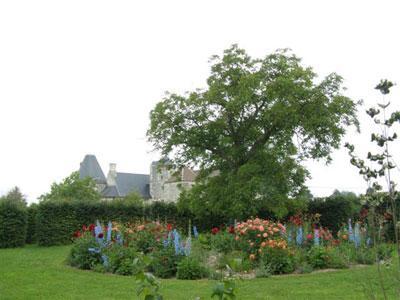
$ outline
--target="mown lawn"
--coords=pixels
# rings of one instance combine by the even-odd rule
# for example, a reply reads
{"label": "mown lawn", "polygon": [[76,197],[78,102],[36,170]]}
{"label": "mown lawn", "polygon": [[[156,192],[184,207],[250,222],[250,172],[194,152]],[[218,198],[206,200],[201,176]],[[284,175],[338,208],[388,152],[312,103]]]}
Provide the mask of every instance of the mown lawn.
{"label": "mown lawn", "polygon": [[[35,246],[30,246],[25,248],[0,250],[0,299],[138,299],[135,292],[134,278],[115,275],[103,274],[74,269],[68,266],[64,262],[69,250],[69,246],[44,248]],[[371,266],[361,268],[303,275],[277,276],[265,279],[244,280],[238,283],[238,299],[363,299],[367,298],[364,289],[373,290],[377,295],[378,284],[376,267]],[[162,290],[165,298],[174,300],[183,299],[194,299],[197,295],[204,299],[210,299],[210,295],[215,282],[207,280],[195,281],[169,280],[162,280]],[[395,299],[392,275],[389,269],[384,273],[384,281],[388,291],[389,299]],[[367,292],[371,295],[371,291]]]}

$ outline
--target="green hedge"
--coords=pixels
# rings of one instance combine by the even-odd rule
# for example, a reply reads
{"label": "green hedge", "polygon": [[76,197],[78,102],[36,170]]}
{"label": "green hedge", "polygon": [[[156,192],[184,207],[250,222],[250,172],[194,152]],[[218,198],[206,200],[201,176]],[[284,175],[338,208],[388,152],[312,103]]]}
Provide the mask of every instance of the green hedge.
{"label": "green hedge", "polygon": [[32,244],[36,242],[37,241],[36,234],[36,218],[38,209],[38,205],[36,204],[31,204],[27,209],[27,226],[26,243],[28,244]]}
{"label": "green hedge", "polygon": [[0,199],[0,248],[6,248],[19,247],[24,246],[26,237],[27,227],[27,213],[26,206],[20,202],[14,201],[7,199]]}
{"label": "green hedge", "polygon": [[39,245],[46,246],[67,244],[71,242],[71,238],[75,231],[79,230],[83,225],[88,225],[98,220],[104,223],[110,221],[131,222],[145,219],[152,220],[159,220],[174,223],[178,226],[186,226],[188,218],[179,214],[176,205],[172,203],[164,203],[156,202],[150,205],[142,206],[138,204],[130,203],[126,203],[116,200],[107,202],[44,202],[39,204],[36,219],[36,223],[37,240]]}
{"label": "green hedge", "polygon": [[342,225],[347,223],[350,218],[353,220],[358,219],[359,214],[361,207],[360,201],[358,197],[351,193],[335,193],[329,197],[325,198],[316,198],[308,203],[308,212],[312,214],[316,214],[317,213],[321,215],[320,220],[321,225],[328,228],[335,233],[339,230]]}

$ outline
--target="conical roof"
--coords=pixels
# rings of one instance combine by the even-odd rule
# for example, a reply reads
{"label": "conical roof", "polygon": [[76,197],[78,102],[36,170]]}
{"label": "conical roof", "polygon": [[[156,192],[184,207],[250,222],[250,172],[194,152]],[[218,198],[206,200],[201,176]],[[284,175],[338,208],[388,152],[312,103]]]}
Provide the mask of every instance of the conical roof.
{"label": "conical roof", "polygon": [[91,155],[89,154],[85,156],[83,161],[81,162],[79,172],[81,180],[82,179],[88,177],[89,177],[93,178],[96,182],[97,183],[106,183],[106,178],[99,164],[95,155]]}

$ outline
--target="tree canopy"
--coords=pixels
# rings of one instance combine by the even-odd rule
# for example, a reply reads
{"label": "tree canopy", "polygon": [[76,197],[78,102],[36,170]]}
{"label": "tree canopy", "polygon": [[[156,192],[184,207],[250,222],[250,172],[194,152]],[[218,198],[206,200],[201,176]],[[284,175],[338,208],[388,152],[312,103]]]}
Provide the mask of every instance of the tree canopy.
{"label": "tree canopy", "polygon": [[70,176],[66,177],[62,182],[52,184],[50,192],[39,197],[40,201],[95,201],[100,199],[100,195],[96,188],[96,185],[93,179],[89,177],[81,179],[78,172],[73,172]]}
{"label": "tree canopy", "polygon": [[147,135],[155,148],[171,158],[176,166],[186,166],[198,167],[201,171],[197,184],[189,193],[185,193],[191,209],[212,214],[213,210],[226,209],[232,212],[231,217],[240,217],[244,214],[250,214],[260,207],[269,204],[279,203],[285,199],[298,197],[306,191],[304,184],[309,172],[300,164],[303,158],[323,159],[329,162],[332,149],[338,148],[346,127],[352,124],[358,125],[356,114],[356,104],[349,98],[343,95],[342,78],[333,72],[317,83],[317,76],[310,67],[303,67],[300,59],[288,50],[279,50],[260,59],[254,59],[236,45],[224,51],[223,57],[213,56],[211,60],[211,74],[207,81],[207,88],[190,92],[183,95],[169,94],[150,112],[151,124]]}
{"label": "tree canopy", "polygon": [[24,196],[19,188],[20,187],[15,186],[14,188],[10,190],[7,194],[1,197],[0,196],[0,200],[9,201],[14,203],[18,203],[23,205],[26,206],[27,204],[25,196]]}

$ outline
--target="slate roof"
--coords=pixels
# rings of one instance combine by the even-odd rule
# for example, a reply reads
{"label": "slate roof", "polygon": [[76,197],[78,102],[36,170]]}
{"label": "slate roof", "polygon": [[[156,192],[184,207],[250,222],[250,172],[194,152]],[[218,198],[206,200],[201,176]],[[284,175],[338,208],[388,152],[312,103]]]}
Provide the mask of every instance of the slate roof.
{"label": "slate roof", "polygon": [[121,197],[119,192],[117,186],[106,186],[102,192],[101,193],[103,197],[108,198],[117,198]]}
{"label": "slate roof", "polygon": [[150,181],[150,175],[140,174],[125,173],[117,172],[116,183],[118,191],[119,191],[120,197],[124,197],[128,195],[128,194],[132,192],[136,192],[146,199],[150,199],[150,187],[149,189]]}
{"label": "slate roof", "polygon": [[100,183],[105,184],[106,182],[106,178],[99,164],[95,155],[86,155],[80,165],[79,173],[80,175],[81,180],[82,179],[86,177],[90,177],[94,179],[96,183]]}

